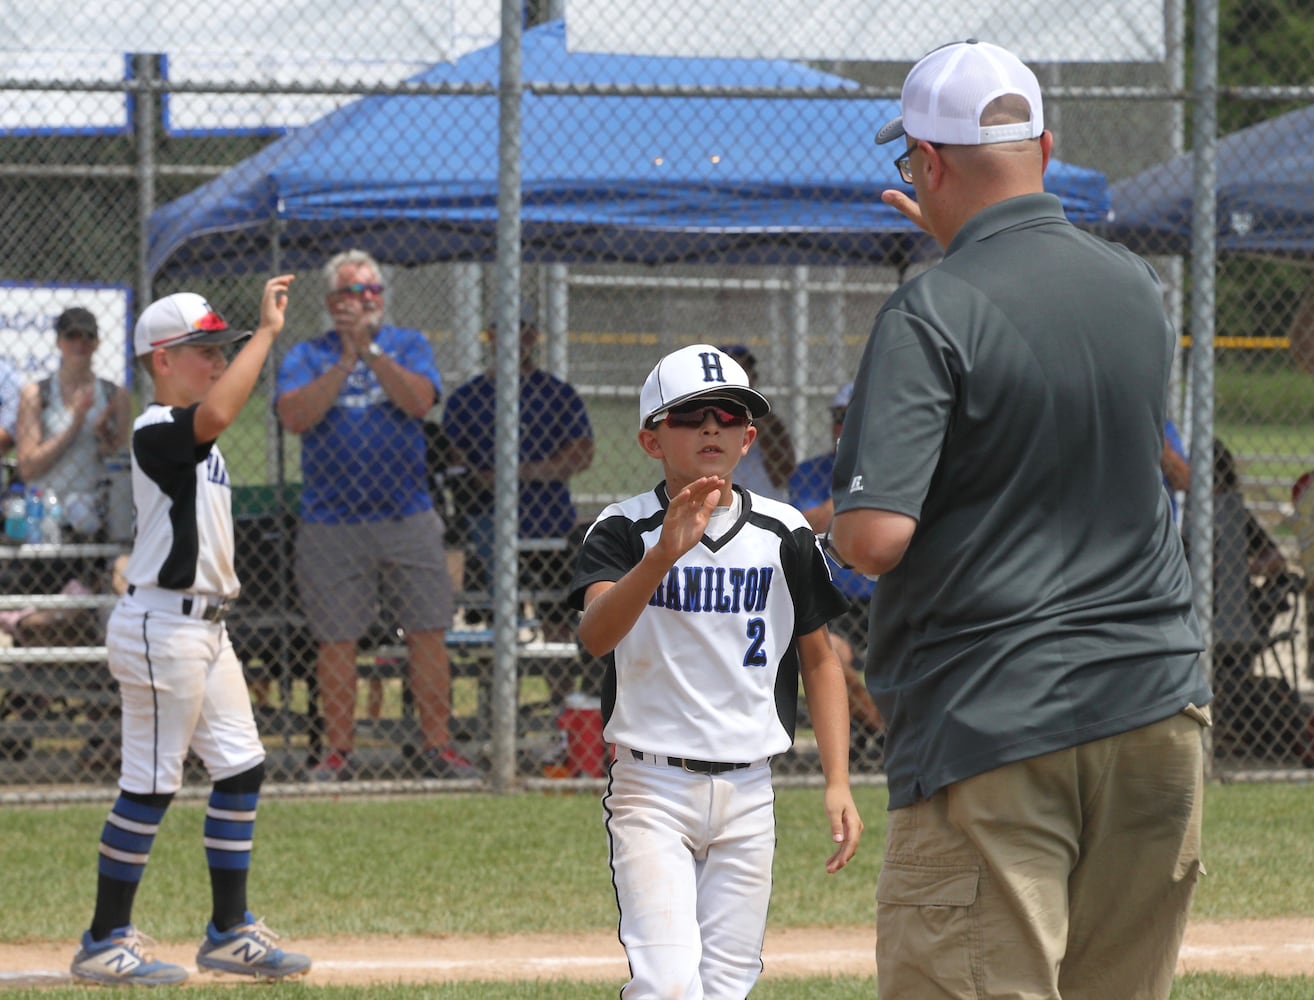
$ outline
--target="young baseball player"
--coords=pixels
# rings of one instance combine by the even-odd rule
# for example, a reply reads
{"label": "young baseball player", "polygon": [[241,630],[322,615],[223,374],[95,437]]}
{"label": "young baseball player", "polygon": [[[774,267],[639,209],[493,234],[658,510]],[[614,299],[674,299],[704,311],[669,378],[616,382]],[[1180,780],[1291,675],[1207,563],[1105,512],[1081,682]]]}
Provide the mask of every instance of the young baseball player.
{"label": "young baseball player", "polygon": [[603,804],[619,911],[619,932],[632,972],[624,997],[745,997],[760,974],[775,840],[770,760],[792,747],[800,669],[826,778],[825,809],[836,848],[825,868],[835,873],[853,857],[863,828],[848,781],[848,713],[844,678],[829,642],[826,621],[845,610],[811,529],[796,508],[732,486],[733,471],[756,437],[752,420],[770,410],[737,361],[711,345],[693,345],[666,355],[641,388],[639,445],[662,464],[665,480],[654,489],[603,509],[583,543],[570,598],[583,612],[578,634],[589,653],[608,658],[604,697],[605,739],[615,747]]}
{"label": "young baseball player", "polygon": [[277,948],[274,934],[247,910],[247,877],[265,753],[257,733],[242,670],[223,621],[240,588],[234,568],[230,481],[216,439],[233,421],[251,393],[274,339],[283,328],[290,274],[266,282],[258,327],[230,365],[222,347],[249,334],[232,329],[201,295],[177,292],[151,304],[139,317],[134,334],[134,351],[154,380],[155,398],[134,423],[132,442],[133,497],[136,514],[135,544],[125,571],[128,588],[110,616],[107,639],[109,665],[122,696],[122,764],[120,792],[100,836],[96,909],[70,969],[76,979],[119,985],[179,983],[188,976],[183,967],[154,959],[145,937],[131,925],[132,903],[162,819],[181,782],[188,748],[197,752],[213,782],[204,824],[204,842],[214,908],[196,959],[199,969],[278,979],[308,971],[310,959]]}

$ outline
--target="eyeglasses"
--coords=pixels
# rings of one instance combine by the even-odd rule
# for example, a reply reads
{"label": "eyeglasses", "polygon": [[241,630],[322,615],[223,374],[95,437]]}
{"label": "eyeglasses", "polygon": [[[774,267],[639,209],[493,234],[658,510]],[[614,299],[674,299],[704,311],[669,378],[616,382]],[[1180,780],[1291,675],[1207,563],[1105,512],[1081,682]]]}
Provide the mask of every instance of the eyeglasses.
{"label": "eyeglasses", "polygon": [[838,423],[842,423],[846,417],[847,407],[833,407],[831,411],[833,422]]}
{"label": "eyeglasses", "polygon": [[83,340],[94,342],[98,340],[98,333],[94,331],[75,329],[71,329],[59,334],[63,339],[72,341]]}
{"label": "eyeglasses", "polygon": [[331,294],[335,296],[349,296],[360,297],[366,294],[381,296],[384,291],[384,285],[380,283],[351,283],[334,289]]}
{"label": "eyeglasses", "polygon": [[[915,142],[912,146],[908,147],[903,154],[892,161],[903,181],[908,184],[913,184],[913,178],[910,161],[912,153],[918,148],[919,142]],[[940,143],[927,141],[927,145],[934,149],[941,149],[944,144]]]}
{"label": "eyeglasses", "polygon": [[702,426],[708,413],[712,414],[719,427],[735,427],[744,426],[750,421],[746,412],[736,412],[724,409],[718,406],[699,405],[668,411],[664,415],[658,414],[651,418],[650,425],[654,427],[663,421],[668,427],[678,429],[696,429]]}

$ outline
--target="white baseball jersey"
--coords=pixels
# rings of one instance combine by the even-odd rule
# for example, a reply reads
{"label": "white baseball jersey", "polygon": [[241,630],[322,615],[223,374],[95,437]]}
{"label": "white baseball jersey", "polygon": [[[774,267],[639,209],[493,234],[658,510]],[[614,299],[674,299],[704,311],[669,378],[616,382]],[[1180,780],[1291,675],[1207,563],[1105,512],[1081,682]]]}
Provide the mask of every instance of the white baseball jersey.
{"label": "white baseball jersey", "polygon": [[155,587],[225,598],[236,597],[240,586],[234,567],[234,541],[231,508],[231,486],[224,460],[215,442],[194,442],[193,427],[196,406],[180,408],[153,403],[135,420],[132,444],[132,480],[136,522],[135,542],[125,573],[128,582],[138,587]]}
{"label": "white baseball jersey", "polygon": [[[675,564],[635,624],[609,656],[603,699],[606,741],[641,750],[708,761],[744,762],[782,753],[792,745],[797,707],[798,673],[797,635],[811,633],[845,610],[847,604],[831,583],[826,561],[807,522],[796,508],[735,487],[741,506],[737,520],[716,538],[706,536]],[[606,507],[592,525],[584,541],[572,587],[572,601],[581,608],[585,589],[595,582],[620,580],[658,540],[668,501],[664,483],[652,491]]]}

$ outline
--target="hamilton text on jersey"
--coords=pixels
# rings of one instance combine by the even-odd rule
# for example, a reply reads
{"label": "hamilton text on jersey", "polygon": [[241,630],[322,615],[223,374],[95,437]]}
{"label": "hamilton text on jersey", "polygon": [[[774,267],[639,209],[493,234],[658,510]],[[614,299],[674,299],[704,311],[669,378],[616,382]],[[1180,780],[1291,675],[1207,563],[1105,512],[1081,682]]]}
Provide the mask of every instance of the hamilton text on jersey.
{"label": "hamilton text on jersey", "polygon": [[659,586],[648,605],[688,612],[709,612],[720,613],[761,612],[765,610],[774,568],[770,567],[742,569],[721,567],[684,566],[671,569],[664,584]]}

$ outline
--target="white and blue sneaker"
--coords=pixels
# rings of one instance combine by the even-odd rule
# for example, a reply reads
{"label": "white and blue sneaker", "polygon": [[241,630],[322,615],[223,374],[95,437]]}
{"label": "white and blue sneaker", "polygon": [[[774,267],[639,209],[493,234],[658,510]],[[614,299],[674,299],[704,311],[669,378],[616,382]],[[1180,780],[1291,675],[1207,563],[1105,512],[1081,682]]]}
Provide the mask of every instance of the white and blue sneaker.
{"label": "white and blue sneaker", "polygon": [[114,929],[104,941],[96,941],[91,938],[90,931],[84,933],[79,950],[73,960],[70,970],[75,979],[107,985],[142,986],[172,985],[184,982],[189,974],[183,967],[154,959],[149,949],[155,942],[131,926]]}
{"label": "white and blue sneaker", "polygon": [[263,919],[258,920],[247,911],[244,923],[225,932],[218,932],[212,922],[207,925],[206,936],[197,954],[196,960],[198,968],[214,972],[223,972],[265,979],[279,979],[307,973],[312,965],[308,956],[284,951],[276,946],[277,935],[265,925]]}

